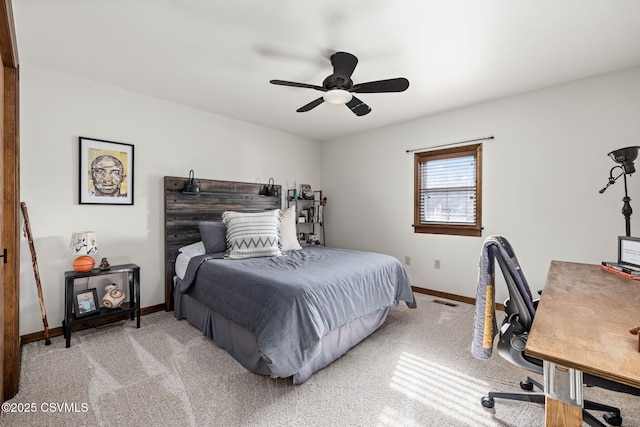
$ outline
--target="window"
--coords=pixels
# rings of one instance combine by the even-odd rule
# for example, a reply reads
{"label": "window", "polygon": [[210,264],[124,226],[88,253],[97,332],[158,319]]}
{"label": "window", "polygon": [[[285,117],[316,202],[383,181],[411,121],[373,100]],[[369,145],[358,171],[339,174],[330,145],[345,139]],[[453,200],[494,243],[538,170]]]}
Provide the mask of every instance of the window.
{"label": "window", "polygon": [[475,144],[466,146],[416,153],[414,157],[415,161],[414,206],[414,232],[423,233],[480,236],[482,231],[481,218],[481,210],[482,144]]}

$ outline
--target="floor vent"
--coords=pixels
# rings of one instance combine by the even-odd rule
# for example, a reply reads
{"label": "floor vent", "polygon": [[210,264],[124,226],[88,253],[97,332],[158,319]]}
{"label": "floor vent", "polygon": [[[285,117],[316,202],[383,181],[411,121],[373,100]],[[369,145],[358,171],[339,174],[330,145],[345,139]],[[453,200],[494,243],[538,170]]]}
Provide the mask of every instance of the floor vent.
{"label": "floor vent", "polygon": [[454,303],[440,300],[436,299],[435,298],[432,302],[448,306],[452,307],[456,307],[459,305]]}

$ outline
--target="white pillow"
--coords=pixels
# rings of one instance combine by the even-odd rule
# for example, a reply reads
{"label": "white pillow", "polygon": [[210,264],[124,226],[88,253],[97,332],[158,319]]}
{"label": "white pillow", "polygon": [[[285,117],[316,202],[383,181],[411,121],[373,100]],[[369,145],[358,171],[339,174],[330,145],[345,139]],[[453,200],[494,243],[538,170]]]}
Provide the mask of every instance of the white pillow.
{"label": "white pillow", "polygon": [[278,256],[282,255],[279,245],[279,232],[281,209],[255,213],[225,211],[222,216],[222,219],[226,226],[226,231],[227,250],[225,254],[225,258],[232,259],[240,259],[258,257]]}
{"label": "white pillow", "polygon": [[177,256],[174,267],[175,273],[176,276],[181,279],[184,279],[185,274],[192,256],[187,256],[186,254],[181,252]]}
{"label": "white pillow", "polygon": [[296,209],[295,205],[285,210],[282,214],[280,220],[280,247],[281,251],[297,250],[301,250],[302,248],[297,238],[296,222]]}
{"label": "white pillow", "polygon": [[192,257],[205,254],[205,247],[203,241],[199,241],[199,242],[194,243],[180,248],[179,251],[180,252],[190,257]]}

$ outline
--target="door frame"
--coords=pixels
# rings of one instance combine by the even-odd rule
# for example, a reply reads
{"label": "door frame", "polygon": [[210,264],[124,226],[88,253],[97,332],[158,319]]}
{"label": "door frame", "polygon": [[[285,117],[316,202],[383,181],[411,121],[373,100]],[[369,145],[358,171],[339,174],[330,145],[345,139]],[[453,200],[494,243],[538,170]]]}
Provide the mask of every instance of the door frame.
{"label": "door frame", "polygon": [[2,116],[2,143],[4,201],[0,206],[3,210],[2,220],[3,228],[0,252],[6,247],[7,255],[4,266],[3,297],[0,301],[3,333],[4,355],[2,367],[2,387],[0,401],[8,400],[17,394],[19,385],[21,353],[19,329],[20,287],[20,170],[19,133],[19,66],[17,44],[12,6],[11,0],[0,0],[0,57],[2,61],[4,82],[2,94],[4,102]]}

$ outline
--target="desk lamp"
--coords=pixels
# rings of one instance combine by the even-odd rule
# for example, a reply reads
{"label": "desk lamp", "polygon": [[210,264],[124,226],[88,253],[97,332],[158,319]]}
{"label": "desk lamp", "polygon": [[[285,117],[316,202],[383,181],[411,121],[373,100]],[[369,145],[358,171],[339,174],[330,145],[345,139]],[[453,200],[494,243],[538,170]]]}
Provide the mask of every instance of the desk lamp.
{"label": "desk lamp", "polygon": [[[627,189],[627,174],[630,175],[635,172],[634,161],[638,155],[639,146],[632,146],[612,151],[608,154],[618,165],[611,168],[610,173],[609,180],[606,186],[598,192],[601,194],[611,185],[615,183],[618,178],[623,177],[624,185],[624,193],[622,213],[625,218],[626,232],[626,236],[630,236],[630,217],[632,213],[632,209],[630,205],[630,200]],[[619,175],[613,178],[614,170],[619,168],[621,171]]]}
{"label": "desk lamp", "polygon": [[84,231],[82,232],[74,232],[70,243],[69,252],[74,255],[80,255],[73,261],[73,267],[76,272],[88,272],[92,270],[95,265],[95,260],[90,255],[98,253],[97,241],[95,232],[91,231]]}

